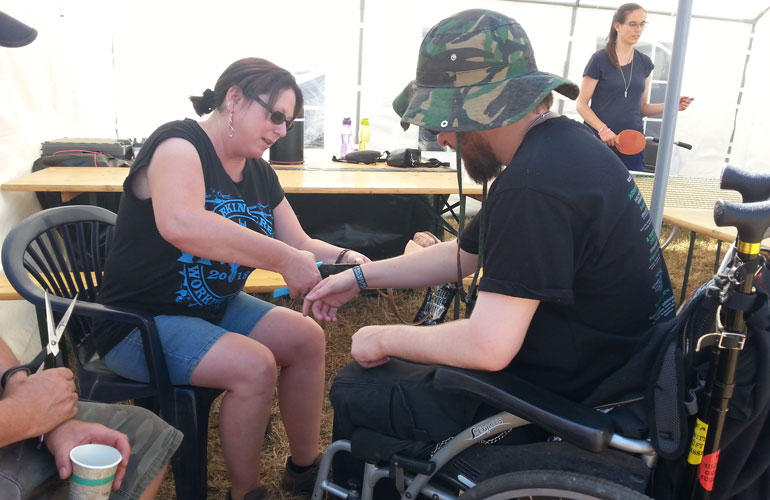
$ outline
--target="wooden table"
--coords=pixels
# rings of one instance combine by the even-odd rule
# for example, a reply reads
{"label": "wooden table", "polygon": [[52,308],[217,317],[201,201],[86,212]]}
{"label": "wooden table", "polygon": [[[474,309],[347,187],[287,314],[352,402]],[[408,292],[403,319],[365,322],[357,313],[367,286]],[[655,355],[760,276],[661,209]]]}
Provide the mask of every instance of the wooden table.
{"label": "wooden table", "polygon": [[[444,168],[430,169],[402,169],[378,164],[374,166],[341,164],[329,161],[309,163],[301,166],[275,166],[276,172],[286,193],[369,194],[416,194],[443,195],[458,194],[457,176],[456,171]],[[123,183],[130,169],[123,167],[49,167],[2,184],[1,189],[7,191],[59,192],[64,203],[81,193],[122,192]],[[463,184],[463,195],[480,196],[483,187],[465,178]]]}
{"label": "wooden table", "polygon": [[[684,274],[680,303],[684,301],[694,248],[695,239],[697,234],[705,235],[717,239],[718,241],[714,272],[716,273],[719,265],[721,250],[721,242],[734,243],[737,233],[736,228],[731,226],[720,227],[715,224],[713,214],[713,209],[707,209],[664,207],[662,222],[690,231],[690,238],[689,247]],[[766,238],[762,243],[762,248],[770,248],[770,238]]]}

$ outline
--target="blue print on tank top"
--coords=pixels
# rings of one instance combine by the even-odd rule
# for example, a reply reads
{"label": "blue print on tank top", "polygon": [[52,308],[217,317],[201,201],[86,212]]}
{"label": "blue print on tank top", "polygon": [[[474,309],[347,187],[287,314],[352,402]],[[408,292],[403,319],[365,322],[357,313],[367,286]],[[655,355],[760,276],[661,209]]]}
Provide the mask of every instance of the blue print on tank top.
{"label": "blue print on tank top", "polygon": [[[183,279],[180,288],[176,293],[177,302],[195,308],[214,308],[234,297],[242,288],[253,268],[225,262],[215,262],[183,252],[177,261],[183,263],[180,273]],[[274,219],[270,205],[259,203],[250,206],[244,201],[216,191],[207,194],[205,203],[206,209],[252,230],[270,237],[274,236]]]}

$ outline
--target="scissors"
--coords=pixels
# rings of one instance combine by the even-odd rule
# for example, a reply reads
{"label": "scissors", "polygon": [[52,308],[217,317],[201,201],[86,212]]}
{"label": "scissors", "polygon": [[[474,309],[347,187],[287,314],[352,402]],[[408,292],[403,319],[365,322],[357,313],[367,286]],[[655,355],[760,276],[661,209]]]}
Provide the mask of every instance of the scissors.
{"label": "scissors", "polygon": [[4,372],[0,380],[0,384],[4,389],[8,379],[17,372],[21,371],[25,371],[29,374],[35,373],[44,362],[46,358],[49,354],[56,357],[60,350],[59,341],[65,329],[75,305],[77,298],[77,294],[72,300],[70,304],[58,325],[54,327],[54,320],[48,292],[46,290],[45,295],[46,314],[48,337],[48,343],[32,361],[26,364],[15,366]]}

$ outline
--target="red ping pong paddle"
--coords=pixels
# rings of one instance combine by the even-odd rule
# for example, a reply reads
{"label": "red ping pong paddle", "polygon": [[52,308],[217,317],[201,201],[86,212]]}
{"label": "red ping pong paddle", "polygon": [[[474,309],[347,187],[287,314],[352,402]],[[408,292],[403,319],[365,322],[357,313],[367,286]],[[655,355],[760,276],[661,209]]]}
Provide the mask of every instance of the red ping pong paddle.
{"label": "red ping pong paddle", "polygon": [[634,155],[643,151],[646,145],[646,139],[644,135],[636,130],[627,129],[622,131],[617,135],[618,141],[616,148],[621,153],[627,155]]}

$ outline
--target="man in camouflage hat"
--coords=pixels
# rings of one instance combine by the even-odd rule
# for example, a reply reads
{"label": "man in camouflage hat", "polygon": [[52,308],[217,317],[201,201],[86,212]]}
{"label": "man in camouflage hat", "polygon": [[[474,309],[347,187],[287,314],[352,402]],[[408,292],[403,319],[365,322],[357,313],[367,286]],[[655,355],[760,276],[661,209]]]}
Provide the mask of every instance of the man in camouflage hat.
{"label": "man in camouflage hat", "polygon": [[495,411],[478,402],[436,392],[427,383],[436,364],[490,371],[503,370],[576,401],[588,400],[597,384],[626,363],[656,323],[674,316],[674,301],[667,272],[648,210],[631,177],[618,158],[579,123],[550,112],[552,89],[573,100],[579,94],[575,85],[561,77],[538,71],[529,39],[518,22],[502,14],[483,10],[467,10],[443,20],[429,31],[421,46],[416,77],[393,102],[404,125],[414,124],[438,132],[438,142],[460,151],[469,175],[479,182],[494,178],[485,210],[473,220],[456,241],[445,242],[408,255],[364,265],[321,282],[305,299],[304,310],[323,320],[334,320],[337,308],[363,288],[417,288],[456,280],[458,260],[465,276],[474,270],[483,233],[483,274],[475,307],[469,318],[432,326],[381,325],[364,327],[353,336],[351,353],[355,360],[338,374],[329,396],[335,408],[334,439],[350,438],[355,427],[365,427],[409,441],[439,442]]}

